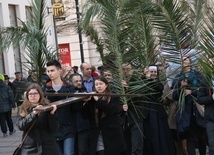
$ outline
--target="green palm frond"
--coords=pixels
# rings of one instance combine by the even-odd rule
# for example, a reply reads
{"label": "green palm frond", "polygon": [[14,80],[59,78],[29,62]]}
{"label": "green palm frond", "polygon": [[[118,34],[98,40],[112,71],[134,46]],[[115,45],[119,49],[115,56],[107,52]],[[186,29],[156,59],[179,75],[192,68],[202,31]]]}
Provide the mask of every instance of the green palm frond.
{"label": "green palm frond", "polygon": [[190,8],[189,6],[190,14],[190,18],[192,21],[190,22],[194,24],[192,25],[193,35],[193,39],[194,41],[192,42],[197,44],[192,47],[198,46],[198,40],[199,42],[198,38],[200,34],[200,30],[203,25],[202,26],[203,22],[205,13],[205,1],[203,0],[190,0],[192,1],[188,1],[186,2],[191,4],[189,4]]}
{"label": "green palm frond", "polygon": [[99,51],[100,55],[100,56],[103,63],[105,64],[104,53],[104,44],[100,36],[99,35],[98,31],[96,30],[95,29],[93,26],[89,26],[83,31],[86,35],[86,36],[90,37],[90,40],[97,46],[96,48],[98,53]]}
{"label": "green palm frond", "polygon": [[[82,10],[86,10],[83,13],[83,17],[81,23],[82,29],[85,30],[87,29],[89,25],[93,24],[94,18],[96,18],[96,21],[100,23],[98,28],[96,29],[100,29],[101,33],[100,34],[101,39],[104,44],[104,48],[107,53],[111,55],[113,55],[112,60],[113,65],[112,70],[114,74],[116,79],[118,79],[114,81],[122,81],[123,77],[122,76],[122,66],[123,62],[122,51],[120,44],[121,44],[120,35],[120,19],[118,18],[120,13],[120,8],[119,1],[115,0],[108,0],[110,1],[102,0],[98,0],[94,1],[92,0],[88,0],[85,4]],[[116,84],[117,90],[121,93],[125,93],[125,91],[121,84]],[[122,102],[126,103],[126,99],[124,97]]]}
{"label": "green palm frond", "polygon": [[214,56],[214,41],[213,43],[214,37],[214,29],[213,31],[214,23],[214,19],[213,15],[214,13],[214,9],[210,9],[206,14],[206,18],[204,20],[204,24],[201,30],[200,35],[201,33],[200,40],[200,47],[199,47],[202,51],[203,52],[203,56],[199,59],[200,66],[202,71],[203,71],[204,75],[206,75],[208,80],[213,76],[214,72],[213,73],[214,64],[214,60],[213,62]]}
{"label": "green palm frond", "polygon": [[147,66],[150,64],[154,64],[157,60],[157,40],[155,40],[156,36],[155,37],[156,33],[151,22],[151,12],[154,12],[155,8],[154,4],[151,2],[147,0],[143,1],[142,0],[138,0],[134,1],[127,1],[124,5],[122,12],[125,16],[122,29],[122,35],[129,39],[126,43],[130,44],[126,46],[125,56],[128,62],[134,62],[137,67]]}
{"label": "green palm frond", "polygon": [[[176,63],[181,66],[174,74],[181,70],[184,71],[183,64],[183,57],[186,56],[195,61],[192,65],[193,68],[197,67],[197,61],[201,62],[202,69],[204,72],[212,74],[213,62],[207,63],[209,58],[213,58],[213,38],[214,34],[213,30],[214,24],[213,11],[207,11],[206,9],[204,0],[192,0],[188,1],[170,0],[162,0],[158,1],[150,0],[124,0],[126,1],[112,0],[107,1],[101,0],[87,0],[86,4],[83,9],[83,19],[81,23],[82,29],[86,30],[89,26],[95,29],[97,34],[87,31],[89,36],[95,35],[93,39],[94,43],[102,47],[102,51],[101,55],[104,60],[103,62],[108,63],[116,76],[116,81],[121,81],[123,77],[122,76],[121,64],[125,62],[131,63],[135,65],[135,72],[140,72],[134,76],[140,77],[143,71],[143,66],[156,63],[164,58],[168,62]],[[147,88],[141,83],[145,83],[139,80],[139,83],[134,83],[132,88],[130,89],[130,93],[134,93],[143,88],[148,90],[152,88]],[[183,109],[185,96],[182,93],[180,97],[178,105],[180,109]],[[116,83],[115,85],[119,90],[122,89],[120,83]],[[203,53],[206,53],[206,57],[202,59],[199,59]],[[96,21],[99,26],[95,28],[93,22]],[[165,78],[161,78],[162,82],[164,82]],[[202,54],[198,51],[203,50]]]}
{"label": "green palm frond", "polygon": [[45,25],[45,20],[46,2],[42,0],[33,0],[31,4],[32,5],[32,9],[31,16],[32,18],[25,22],[19,19],[20,25],[19,27],[7,27],[2,29],[1,32],[2,39],[0,43],[0,46],[2,50],[6,50],[8,48],[12,46],[16,47],[20,47],[24,50],[23,57],[26,59],[22,62],[24,66],[29,69],[33,69],[37,70],[38,79],[38,83],[42,83],[42,77],[43,69],[45,66],[46,62],[52,59],[56,59],[57,57],[57,51],[53,51],[52,47],[48,47],[47,42],[47,35],[48,29],[49,27]]}
{"label": "green palm frond", "polygon": [[[197,51],[198,43],[198,37],[200,32],[201,24],[203,17],[203,2],[204,1],[200,0],[196,2],[191,1],[185,2],[185,8],[189,8],[190,11],[188,12],[184,8],[184,4],[177,0],[172,1],[164,0],[157,4],[157,11],[153,15],[153,22],[155,27],[158,31],[158,35],[160,42],[161,47],[164,52],[166,56],[166,60],[169,62],[175,63],[180,65],[180,70],[184,72],[183,64],[183,60],[184,56],[188,56],[191,60],[196,60],[199,54]],[[184,92],[186,88],[182,88],[178,103],[178,107],[181,111],[184,109],[185,97]],[[192,67],[197,64],[192,62]],[[195,50],[197,52],[190,53]]]}

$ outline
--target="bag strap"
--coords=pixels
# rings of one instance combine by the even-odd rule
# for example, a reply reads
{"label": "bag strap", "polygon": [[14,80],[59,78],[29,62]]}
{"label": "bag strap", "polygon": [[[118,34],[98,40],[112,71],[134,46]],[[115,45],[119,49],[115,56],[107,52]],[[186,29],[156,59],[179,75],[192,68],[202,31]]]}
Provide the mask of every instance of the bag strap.
{"label": "bag strap", "polygon": [[34,125],[36,121],[34,120],[33,122],[27,131],[23,139],[22,140],[21,144],[19,146],[20,149],[23,145],[30,131]]}
{"label": "bag strap", "polygon": [[212,96],[211,91],[210,87],[209,89],[208,87],[209,95]]}

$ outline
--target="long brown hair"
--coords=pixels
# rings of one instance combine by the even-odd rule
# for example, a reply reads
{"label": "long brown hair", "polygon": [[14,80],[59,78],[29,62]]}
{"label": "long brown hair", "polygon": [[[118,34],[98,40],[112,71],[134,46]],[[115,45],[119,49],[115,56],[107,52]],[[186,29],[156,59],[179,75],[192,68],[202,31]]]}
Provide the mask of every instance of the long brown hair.
{"label": "long brown hair", "polygon": [[[107,86],[107,87],[104,93],[108,93],[106,94],[110,93],[110,88],[108,80],[103,76],[99,76],[93,81],[95,82],[97,80],[104,82]],[[106,100],[108,105],[109,101],[110,103],[111,97],[110,96],[104,96],[103,95],[102,100]]]}
{"label": "long brown hair", "polygon": [[29,100],[28,95],[29,91],[33,89],[36,89],[38,92],[40,96],[40,98],[38,104],[43,105],[44,105],[44,106],[49,104],[49,101],[45,98],[40,85],[36,83],[32,83],[34,84],[29,85],[25,93],[25,98],[21,106],[20,105],[20,110],[19,115],[22,117],[24,117],[29,114],[29,112],[31,109],[33,105]]}
{"label": "long brown hair", "polygon": [[95,78],[94,82],[97,80],[104,82],[107,86],[106,91],[105,89],[105,93],[110,93],[110,89],[108,80],[103,76],[97,76],[99,77]]}

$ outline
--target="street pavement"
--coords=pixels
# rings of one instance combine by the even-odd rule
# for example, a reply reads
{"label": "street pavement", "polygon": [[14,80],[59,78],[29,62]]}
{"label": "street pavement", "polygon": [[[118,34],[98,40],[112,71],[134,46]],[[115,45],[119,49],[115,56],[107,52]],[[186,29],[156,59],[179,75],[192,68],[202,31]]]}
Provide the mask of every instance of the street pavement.
{"label": "street pavement", "polygon": [[13,110],[12,113],[12,118],[14,123],[14,127],[16,131],[13,135],[9,135],[8,137],[4,138],[2,132],[0,132],[0,155],[12,155],[14,151],[19,145],[21,142],[22,135],[22,131],[18,130],[15,124],[17,117],[17,110]]}

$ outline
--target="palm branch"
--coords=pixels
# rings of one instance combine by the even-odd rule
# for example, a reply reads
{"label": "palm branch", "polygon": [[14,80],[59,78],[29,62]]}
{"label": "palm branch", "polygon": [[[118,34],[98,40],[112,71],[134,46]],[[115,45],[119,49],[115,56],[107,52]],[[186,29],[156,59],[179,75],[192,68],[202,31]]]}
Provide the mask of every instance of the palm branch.
{"label": "palm branch", "polygon": [[[172,1],[164,0],[157,4],[157,11],[154,13],[153,18],[155,27],[158,29],[160,42],[163,50],[166,54],[166,58],[168,62],[177,63],[175,64],[180,64],[180,70],[184,73],[183,62],[183,58],[186,56],[190,57],[190,59],[195,60],[199,53],[197,52],[198,41],[198,36],[200,31],[201,23],[203,16],[203,1],[198,2],[194,5],[191,3],[186,3],[186,7],[191,8],[190,14],[186,12],[183,8],[182,3],[176,0]],[[185,96],[181,94],[178,103],[178,107],[181,111],[184,107],[184,98]],[[192,67],[197,64],[192,62]],[[180,92],[184,92],[184,86]],[[192,53],[193,49],[196,51]],[[176,74],[178,73],[173,73]]]}
{"label": "palm branch", "polygon": [[[97,21],[100,23],[98,28],[102,31],[100,36],[100,40],[104,43],[104,48],[109,54],[115,56],[111,59],[115,60],[112,66],[112,71],[115,76],[116,81],[122,81],[123,77],[122,76],[122,62],[123,64],[120,42],[120,31],[119,33],[120,27],[120,18],[119,20],[120,7],[119,2],[121,1],[113,0],[106,1],[104,0],[98,0],[92,1],[94,0],[87,0],[82,10],[86,10],[83,13],[83,18],[82,16],[81,26],[83,30],[88,30],[89,25],[92,25],[93,20],[96,16]],[[120,84],[116,84],[115,86],[119,92],[124,94],[125,92],[124,88],[120,86],[122,85]],[[122,102],[126,103],[126,98],[124,97]]]}
{"label": "palm branch", "polygon": [[42,0],[34,0],[31,5],[32,5],[31,19],[28,20],[30,21],[25,22],[19,19],[20,23],[20,27],[7,27],[2,29],[1,32],[2,39],[0,43],[0,46],[2,50],[6,50],[8,48],[12,46],[17,47],[21,46],[22,49],[24,49],[24,53],[23,53],[25,60],[23,63],[24,66],[29,69],[33,69],[37,70],[38,74],[37,78],[39,83],[41,84],[42,80],[42,76],[43,70],[47,61],[51,59],[55,59],[57,55],[57,51],[53,51],[52,47],[48,47],[47,42],[47,37],[48,27],[49,26],[45,25],[45,20],[46,2]]}
{"label": "palm branch", "polygon": [[[160,60],[163,56],[168,62],[175,63],[181,66],[180,70],[184,71],[183,64],[183,60],[184,56],[189,56],[192,60],[197,60],[200,55],[197,49],[201,48],[212,51],[212,42],[205,43],[205,38],[211,31],[212,26],[211,21],[209,22],[210,26],[210,30],[206,32],[202,28],[204,24],[204,0],[190,1],[183,2],[176,0],[171,1],[167,0],[163,0],[156,2],[152,0],[137,0],[133,1],[129,0],[124,1],[114,0],[109,1],[95,0],[87,0],[85,7],[81,10],[85,10],[81,24],[83,30],[87,30],[87,27],[93,27],[97,30],[93,40],[98,39],[94,43],[99,46],[102,45],[102,60],[103,58],[103,51],[105,51],[105,62],[109,63],[113,71],[117,76],[115,81],[121,81],[123,79],[122,75],[121,64],[125,62],[130,62],[135,65],[136,76],[140,76],[142,72],[142,67],[155,63]],[[149,89],[142,85],[142,80],[141,83],[135,83],[129,93],[134,93],[142,88]],[[184,104],[184,95],[181,95],[178,107],[183,110]],[[118,90],[122,90],[120,93],[124,93],[121,87],[120,82],[115,84]],[[200,40],[198,39],[201,35],[201,32],[204,39],[203,43],[199,44]],[[98,22],[100,27],[94,27],[94,21]],[[158,53],[160,48],[166,54]],[[191,67],[196,67],[198,63],[193,63]],[[88,31],[90,36],[94,34]],[[210,39],[213,39],[213,35],[210,35]],[[178,74],[176,72],[171,74]]]}
{"label": "palm branch", "polygon": [[[205,77],[209,82],[211,85],[211,81],[210,81],[213,75],[214,61],[213,62],[214,54],[213,52],[214,48],[214,41],[213,43],[214,37],[214,32],[213,28],[214,24],[214,16],[213,18],[214,9],[211,9],[211,6],[210,9],[211,10],[206,11],[205,17],[203,21],[204,21],[204,24],[202,28],[201,27],[200,36],[200,42],[199,47],[202,52],[203,56],[199,58],[199,63],[202,71],[205,76]],[[213,3],[209,5],[212,6],[213,4]]]}
{"label": "palm branch", "polygon": [[102,39],[100,38],[99,33],[95,29],[94,27],[89,25],[85,30],[86,37],[87,36],[89,36],[91,41],[96,45],[96,49],[98,53],[99,51],[101,59],[101,60],[104,64],[106,63],[105,60],[104,49],[103,45],[104,47],[103,43],[104,44]]}
{"label": "palm branch", "polygon": [[122,36],[125,36],[126,40],[126,45],[125,43],[126,50],[123,52],[125,61],[134,63],[136,67],[141,69],[141,73],[143,71],[143,67],[147,66],[151,64],[155,64],[157,62],[158,54],[157,47],[157,43],[155,39],[155,35],[156,33],[151,22],[151,18],[150,13],[154,11],[154,6],[151,2],[147,0],[147,1],[138,0],[136,1],[125,1],[123,9],[121,14],[125,14],[124,22],[122,26]]}

